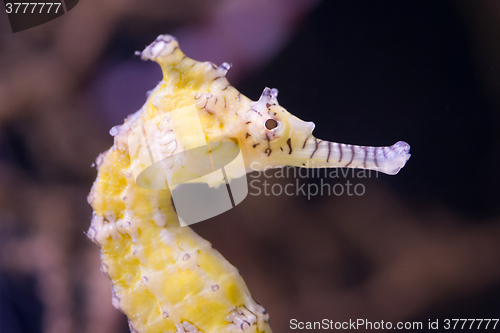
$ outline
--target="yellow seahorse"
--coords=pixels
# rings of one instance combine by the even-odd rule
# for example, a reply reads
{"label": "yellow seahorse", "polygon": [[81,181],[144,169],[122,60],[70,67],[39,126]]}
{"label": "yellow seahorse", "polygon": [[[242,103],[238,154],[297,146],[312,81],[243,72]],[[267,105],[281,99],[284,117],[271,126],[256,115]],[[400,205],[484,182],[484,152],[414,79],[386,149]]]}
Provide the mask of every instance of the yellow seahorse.
{"label": "yellow seahorse", "polygon": [[[401,141],[389,147],[366,147],[323,141],[311,136],[315,124],[297,119],[277,103],[277,89],[265,88],[259,100],[254,103],[230,85],[225,76],[230,67],[226,62],[218,67],[209,62],[199,62],[185,56],[174,37],[162,34],[141,53],[143,60],[149,59],[160,63],[164,78],[150,94],[144,106],[126,119],[123,125],[114,127],[110,132],[114,137],[114,147],[97,157],[98,176],[87,199],[95,210],[88,236],[101,247],[102,270],[112,281],[112,304],[127,315],[131,332],[218,332],[271,332],[268,313],[252,297],[237,269],[188,226],[181,226],[172,201],[171,192],[165,186],[155,189],[154,178],[159,172],[169,185],[202,176],[204,172],[188,168],[181,158],[191,148],[201,146],[200,138],[194,134],[201,126],[209,154],[214,152],[218,144],[228,142],[239,147],[244,162],[243,173],[271,167],[293,166],[304,167],[342,167],[371,169],[395,175],[405,164],[409,157],[409,145]],[[155,160],[154,144],[162,157],[177,156],[168,167],[163,161],[156,175],[138,175],[148,167],[147,157]],[[176,111],[177,126],[170,116],[166,124],[162,122],[166,115],[174,115]],[[183,115],[197,115],[196,121],[192,116],[184,122]],[[146,186],[138,186],[138,176]],[[211,186],[219,186],[214,179]]]}

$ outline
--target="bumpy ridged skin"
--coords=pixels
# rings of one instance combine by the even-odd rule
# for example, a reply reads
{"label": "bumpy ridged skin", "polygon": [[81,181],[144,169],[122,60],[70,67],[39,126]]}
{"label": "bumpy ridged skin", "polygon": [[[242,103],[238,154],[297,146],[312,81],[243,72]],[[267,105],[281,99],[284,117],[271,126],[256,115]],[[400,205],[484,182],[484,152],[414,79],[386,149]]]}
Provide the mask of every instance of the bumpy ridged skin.
{"label": "bumpy ridged skin", "polygon": [[[97,157],[98,175],[88,199],[95,212],[87,236],[101,247],[102,271],[111,278],[113,289],[113,305],[127,314],[132,332],[204,332],[208,333],[239,332],[271,332],[267,311],[254,301],[238,271],[203,239],[187,227],[181,227],[171,199],[170,191],[141,188],[136,184],[134,171],[142,167],[140,158],[134,159],[129,156],[148,156],[148,148],[144,143],[129,147],[129,137],[148,122],[163,154],[167,156],[184,152],[196,138],[190,136],[190,122],[185,123],[183,132],[165,128],[154,120],[180,108],[195,107],[207,142],[232,142],[238,144],[244,158],[245,167],[242,173],[287,165],[310,167],[338,167],[363,168],[394,174],[404,166],[409,157],[409,145],[401,141],[390,147],[365,147],[341,144],[319,140],[312,136],[313,123],[300,121],[277,103],[277,90],[266,88],[258,101],[254,102],[241,94],[224,77],[231,66],[225,63],[218,67],[208,62],[198,62],[185,56],[174,37],[161,36],[141,53],[143,60],[154,60],[160,64],[165,77],[150,94],[146,103],[140,110],[126,119],[123,125],[114,127],[110,132],[115,138],[113,148]],[[165,171],[164,177],[168,181],[173,176]],[[182,165],[174,165],[179,170],[185,170]]]}
{"label": "bumpy ridged skin", "polygon": [[[213,68],[211,63],[199,63],[187,58],[180,66],[177,61],[185,56],[178,50],[169,59],[170,65],[162,64],[166,77],[151,94],[143,108],[126,120],[124,125],[112,129],[111,133],[115,135],[115,144],[110,150],[100,155],[97,160],[98,176],[89,195],[89,201],[95,211],[88,236],[100,245],[102,253],[102,270],[111,279],[113,287],[113,305],[125,313],[129,319],[131,332],[271,332],[266,311],[254,301],[237,269],[226,260],[205,240],[200,237],[188,227],[180,227],[168,190],[155,190],[139,188],[135,183],[128,149],[127,136],[133,128],[163,113],[194,103],[196,97],[193,91],[217,90],[218,82],[213,82],[212,76],[223,72]],[[156,96],[169,96],[159,107],[152,105]],[[232,87],[227,96],[239,94]],[[193,77],[179,79],[182,74]],[[169,39],[173,45],[177,43]]]}

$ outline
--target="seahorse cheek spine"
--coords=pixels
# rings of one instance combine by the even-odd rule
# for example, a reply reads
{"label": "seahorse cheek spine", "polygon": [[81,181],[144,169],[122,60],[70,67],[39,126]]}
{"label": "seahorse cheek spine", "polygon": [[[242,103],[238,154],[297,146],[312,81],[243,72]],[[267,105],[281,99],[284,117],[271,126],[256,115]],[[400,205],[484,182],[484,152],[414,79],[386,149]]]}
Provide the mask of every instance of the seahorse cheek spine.
{"label": "seahorse cheek spine", "polygon": [[[164,113],[194,103],[206,109],[214,106],[210,92],[203,92],[215,84],[212,76],[228,70],[224,67],[214,70],[210,63],[201,63],[188,59],[180,64],[184,57],[181,51],[174,50],[173,57],[161,58],[165,78],[151,94],[142,109],[127,118],[124,125],[112,128],[111,132],[115,139],[115,144],[110,150],[100,155],[97,160],[98,175],[88,199],[94,210],[94,214],[88,236],[101,247],[102,270],[112,281],[112,304],[128,316],[131,332],[271,332],[266,311],[254,301],[238,271],[213,248],[210,243],[198,236],[188,227],[180,227],[171,199],[169,191],[145,189],[136,185],[134,178],[134,165],[131,161],[130,154],[144,155],[147,148],[139,144],[129,152],[129,136],[135,128]],[[151,52],[161,52],[169,52],[164,45]],[[240,97],[233,87],[227,94]]]}

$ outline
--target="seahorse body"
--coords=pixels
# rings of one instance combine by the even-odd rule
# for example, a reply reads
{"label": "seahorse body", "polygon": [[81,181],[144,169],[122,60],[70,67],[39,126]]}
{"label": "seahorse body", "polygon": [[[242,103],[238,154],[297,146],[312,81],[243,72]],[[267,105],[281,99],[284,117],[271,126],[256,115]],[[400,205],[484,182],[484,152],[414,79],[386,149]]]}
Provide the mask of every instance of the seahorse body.
{"label": "seahorse body", "polygon": [[[185,56],[180,49],[175,38],[163,34],[142,52],[142,58],[159,62],[164,78],[150,94],[144,106],[126,119],[123,125],[114,127],[110,132],[114,137],[114,146],[97,158],[98,175],[88,199],[95,212],[87,236],[101,247],[102,270],[112,281],[113,305],[128,316],[131,332],[271,332],[268,315],[264,308],[255,302],[238,271],[207,242],[187,227],[181,227],[168,190],[140,188],[135,182],[134,172],[141,168],[141,156],[147,156],[149,147],[140,140],[132,147],[129,140],[138,128],[155,125],[153,138],[164,156],[184,153],[197,138],[191,137],[188,122],[181,131],[160,122],[151,121],[184,107],[195,107],[207,142],[235,142],[242,151],[247,172],[288,165],[312,167],[351,167],[372,169],[391,174],[397,173],[410,157],[408,144],[399,142],[390,147],[361,147],[319,140],[312,136],[313,123],[300,121],[277,103],[277,90],[266,88],[257,102],[253,102],[230,85],[225,76],[230,67],[227,63],[217,66],[209,62],[198,62]],[[167,179],[188,172],[183,163],[174,160],[171,172],[167,170],[163,176]]]}

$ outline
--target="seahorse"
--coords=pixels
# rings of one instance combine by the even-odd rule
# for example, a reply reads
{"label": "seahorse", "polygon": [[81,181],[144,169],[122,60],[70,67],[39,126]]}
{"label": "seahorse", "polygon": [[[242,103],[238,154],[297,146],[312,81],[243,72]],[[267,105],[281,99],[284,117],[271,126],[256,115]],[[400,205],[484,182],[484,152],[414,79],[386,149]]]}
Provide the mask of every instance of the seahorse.
{"label": "seahorse", "polygon": [[[218,332],[271,332],[268,313],[252,297],[237,269],[233,266],[205,240],[199,236],[188,226],[181,225],[168,188],[156,189],[140,187],[137,183],[137,172],[145,168],[140,158],[150,156],[153,143],[133,138],[137,133],[144,134],[145,127],[149,128],[150,140],[155,140],[163,155],[190,158],[185,154],[197,139],[191,133],[191,119],[186,121],[182,131],[160,121],[177,110],[187,108],[198,117],[208,146],[226,142],[236,144],[244,159],[243,173],[286,166],[307,167],[339,167],[371,169],[392,175],[398,173],[410,156],[408,144],[401,141],[389,147],[368,147],[324,141],[313,137],[314,123],[302,121],[280,106],[277,100],[278,90],[265,87],[258,101],[253,101],[242,94],[227,81],[226,74],[231,66],[226,63],[217,66],[210,62],[198,62],[186,56],[180,49],[176,38],[162,34],[140,54],[143,60],[154,60],[162,67],[163,78],[151,92],[142,108],[126,118],[123,125],[113,127],[109,133],[114,136],[114,145],[107,151],[99,155],[96,161],[98,174],[87,199],[94,210],[87,236],[101,247],[101,270],[112,281],[112,304],[127,315],[131,332]],[[181,176],[187,172],[181,158],[175,158],[169,167]],[[164,167],[162,176],[171,181],[174,174]]]}

